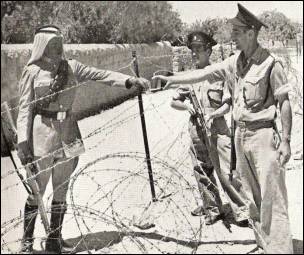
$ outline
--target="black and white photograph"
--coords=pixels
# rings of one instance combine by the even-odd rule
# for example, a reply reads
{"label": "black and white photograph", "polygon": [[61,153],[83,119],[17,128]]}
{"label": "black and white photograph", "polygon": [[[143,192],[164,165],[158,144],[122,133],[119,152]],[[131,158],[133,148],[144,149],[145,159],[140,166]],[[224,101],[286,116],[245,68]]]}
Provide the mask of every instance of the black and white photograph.
{"label": "black and white photograph", "polygon": [[303,1],[1,1],[1,254],[303,254]]}

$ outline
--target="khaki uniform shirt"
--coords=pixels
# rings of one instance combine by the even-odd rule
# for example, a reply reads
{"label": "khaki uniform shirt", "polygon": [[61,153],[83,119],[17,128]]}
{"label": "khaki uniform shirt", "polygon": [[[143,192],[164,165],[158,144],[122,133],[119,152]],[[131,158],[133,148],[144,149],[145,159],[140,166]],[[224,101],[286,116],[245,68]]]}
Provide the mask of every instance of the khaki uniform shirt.
{"label": "khaki uniform shirt", "polygon": [[268,50],[264,49],[259,46],[250,59],[246,63],[243,52],[241,52],[228,58],[222,62],[214,64],[205,68],[204,70],[206,74],[205,79],[211,81],[221,81],[229,79],[233,79],[235,81],[230,84],[230,90],[233,97],[233,104],[234,106],[233,113],[235,121],[264,121],[273,120],[275,117],[277,96],[288,92],[289,85],[283,69],[282,62],[275,56],[271,54]]}
{"label": "khaki uniform shirt", "polygon": [[[73,143],[74,140],[81,137],[77,122],[73,117],[73,115],[69,115],[65,120],[61,121],[44,117],[40,115],[35,115],[35,110],[40,107],[41,109],[41,104],[32,102],[38,100],[44,97],[48,94],[50,85],[53,81],[56,73],[51,71],[50,65],[37,62],[37,64],[32,64],[24,68],[21,79],[19,83],[19,92],[20,96],[18,117],[17,119],[18,143],[27,141],[32,149],[35,156],[41,156],[56,151],[62,147],[63,143],[68,144]],[[68,80],[67,84],[63,85],[63,91],[59,93],[57,99],[49,104],[44,110],[55,112],[71,111],[73,102],[75,98],[76,88],[68,89],[75,86],[79,83],[91,80],[99,81],[110,86],[116,81],[121,80],[125,82],[130,76],[115,72],[105,70],[101,70],[96,68],[87,66],[75,60],[68,60]],[[58,156],[63,156],[61,151]]]}

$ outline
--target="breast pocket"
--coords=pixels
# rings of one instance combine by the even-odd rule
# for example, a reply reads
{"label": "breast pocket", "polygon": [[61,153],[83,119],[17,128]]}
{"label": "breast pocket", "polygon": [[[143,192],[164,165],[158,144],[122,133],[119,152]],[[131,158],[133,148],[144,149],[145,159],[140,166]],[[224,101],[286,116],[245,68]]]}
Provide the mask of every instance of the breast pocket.
{"label": "breast pocket", "polygon": [[246,104],[256,103],[257,102],[262,101],[265,99],[267,87],[266,81],[266,77],[264,76],[261,77],[257,76],[248,76],[250,77],[246,77],[245,80],[243,90],[243,96]]}
{"label": "breast pocket", "polygon": [[35,95],[36,105],[43,108],[48,106],[48,105],[50,102],[51,98],[49,97],[50,91],[50,87],[51,81],[49,80],[40,80],[34,82],[34,89]]}

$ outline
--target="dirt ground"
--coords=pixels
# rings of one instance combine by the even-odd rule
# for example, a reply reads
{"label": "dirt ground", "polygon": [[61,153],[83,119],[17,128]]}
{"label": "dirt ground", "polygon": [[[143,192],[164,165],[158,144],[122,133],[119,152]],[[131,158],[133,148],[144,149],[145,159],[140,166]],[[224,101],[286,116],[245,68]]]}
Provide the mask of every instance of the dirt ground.
{"label": "dirt ground", "polygon": [[[152,203],[146,163],[144,159],[145,155],[137,98],[129,100],[114,108],[92,117],[87,118],[79,122],[86,149],[86,153],[80,157],[77,169],[71,178],[68,196],[68,211],[64,221],[63,236],[67,242],[74,246],[77,253],[146,253],[233,253],[246,254],[256,247],[253,232],[250,228],[242,228],[232,225],[230,232],[220,220],[214,225],[206,226],[202,217],[192,217],[190,211],[198,205],[199,197],[188,153],[189,139],[187,129],[188,113],[174,110],[168,105],[174,90],[162,92],[143,95],[146,122],[157,202]],[[22,235],[22,222],[20,218],[26,197],[26,193],[15,174],[6,174],[14,168],[8,158],[1,158],[1,252],[16,253],[19,248],[19,242]],[[292,142],[292,157],[287,166],[286,177],[289,202],[289,213],[293,238],[297,253],[303,253],[303,115],[296,114],[295,106],[293,117]],[[37,253],[42,252],[41,241],[46,236],[41,223],[38,219],[35,235],[36,239],[34,247]],[[48,209],[51,202],[52,188],[49,182],[44,199]],[[156,226],[144,231],[134,227],[134,223],[152,223]],[[302,70],[303,63],[294,63],[297,70]]]}

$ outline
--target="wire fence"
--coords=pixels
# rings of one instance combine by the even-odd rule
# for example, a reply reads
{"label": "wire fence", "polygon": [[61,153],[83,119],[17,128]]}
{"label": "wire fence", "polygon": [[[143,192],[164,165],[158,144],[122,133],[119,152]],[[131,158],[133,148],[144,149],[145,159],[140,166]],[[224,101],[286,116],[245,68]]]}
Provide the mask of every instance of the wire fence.
{"label": "wire fence", "polygon": [[[103,123],[90,128],[82,138],[86,146],[86,157],[80,165],[68,179],[45,197],[47,213],[51,212],[51,199],[55,191],[69,182],[68,210],[63,225],[63,232],[69,232],[69,241],[74,248],[73,252],[94,253],[101,250],[107,253],[123,252],[150,253],[195,253],[200,252],[203,245],[211,245],[214,253],[229,253],[232,244],[245,246],[255,244],[252,236],[241,240],[231,238],[225,228],[217,225],[206,226],[203,217],[191,217],[191,210],[199,204],[200,197],[194,179],[188,152],[189,147],[186,115],[182,114],[172,119],[164,110],[167,106],[171,95],[169,90],[160,93],[144,95],[144,115],[149,116],[149,123],[158,123],[159,129],[152,135],[153,142],[150,148],[157,202],[151,202],[145,154],[137,149],[143,150],[143,142],[129,128],[134,122],[139,123],[140,117],[137,108],[137,102],[132,100],[124,103],[124,107],[118,107],[111,109],[112,113]],[[23,214],[9,218],[7,214],[1,225],[1,252],[18,253],[21,236],[13,233],[21,233],[23,222]],[[14,179],[16,169],[9,169],[1,174],[1,197],[20,192],[20,181],[5,183],[10,178]],[[173,55],[151,56],[147,57],[138,55],[139,66],[145,62],[163,70],[168,68],[154,63],[153,59],[177,56]],[[141,145],[134,146],[130,143],[129,150],[119,149],[124,147],[115,137],[120,136],[122,141],[125,135],[129,135],[140,141]],[[34,178],[76,158],[72,157],[58,161],[50,167],[41,170],[30,178]],[[135,222],[146,223],[154,222],[157,230],[141,231],[133,226]],[[39,231],[35,232],[35,249],[41,251],[46,237]],[[54,152],[50,153],[31,163],[31,165],[64,150],[60,148]],[[113,144],[115,140],[116,149],[112,152],[103,149],[105,144]],[[129,63],[115,71],[120,71],[127,69],[133,70],[133,60]],[[57,94],[84,86],[85,82],[79,84],[56,93]],[[38,101],[54,95],[30,101],[29,105],[35,105]],[[297,77],[297,85],[301,80],[293,68],[291,73]],[[296,96],[301,96],[297,86],[295,86]],[[94,120],[83,120],[92,126]],[[24,172],[24,165],[17,169]],[[18,110],[18,106],[8,110]],[[7,113],[3,110],[1,116]]]}

